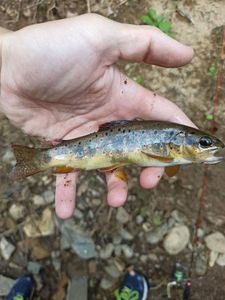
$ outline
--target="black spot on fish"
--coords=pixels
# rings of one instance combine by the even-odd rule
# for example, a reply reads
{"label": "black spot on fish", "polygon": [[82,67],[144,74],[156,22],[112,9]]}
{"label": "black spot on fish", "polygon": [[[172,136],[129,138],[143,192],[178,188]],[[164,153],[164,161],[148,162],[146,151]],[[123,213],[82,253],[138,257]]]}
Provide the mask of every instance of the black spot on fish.
{"label": "black spot on fish", "polygon": [[170,131],[169,134],[171,137],[174,133],[174,131]]}
{"label": "black spot on fish", "polygon": [[108,136],[108,133],[106,131],[105,136]]}
{"label": "black spot on fish", "polygon": [[127,80],[124,80],[124,84],[127,84]]}
{"label": "black spot on fish", "polygon": [[144,132],[146,131],[142,131],[142,134],[146,133]]}
{"label": "black spot on fish", "polygon": [[129,128],[128,132],[132,132],[131,131]]}
{"label": "black spot on fish", "polygon": [[159,133],[158,132],[156,129],[154,132],[155,135]]}
{"label": "black spot on fish", "polygon": [[121,130],[121,128],[118,128],[118,132],[122,131]]}
{"label": "black spot on fish", "polygon": [[124,133],[127,131],[124,129],[123,132]]}

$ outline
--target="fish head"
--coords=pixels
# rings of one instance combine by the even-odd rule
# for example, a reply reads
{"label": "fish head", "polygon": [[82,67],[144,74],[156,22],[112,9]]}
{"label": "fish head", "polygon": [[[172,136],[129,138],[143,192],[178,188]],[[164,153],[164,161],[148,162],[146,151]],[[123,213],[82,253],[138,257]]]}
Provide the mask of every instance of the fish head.
{"label": "fish head", "polygon": [[224,143],[216,137],[207,133],[201,131],[193,128],[189,128],[179,132],[171,141],[170,145],[172,145],[171,149],[177,150],[179,147],[178,156],[185,161],[189,161],[190,163],[195,162],[201,162],[207,164],[214,164],[219,162],[223,160],[224,158],[220,156],[216,156],[217,153],[225,147]]}

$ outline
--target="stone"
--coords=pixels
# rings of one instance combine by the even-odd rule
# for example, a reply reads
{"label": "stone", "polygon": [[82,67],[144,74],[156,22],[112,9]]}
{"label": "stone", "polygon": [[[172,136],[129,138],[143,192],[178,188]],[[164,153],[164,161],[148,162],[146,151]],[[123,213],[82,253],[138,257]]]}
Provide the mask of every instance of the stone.
{"label": "stone", "polygon": [[101,259],[107,259],[111,257],[114,250],[114,245],[112,243],[108,243],[104,249],[101,249],[99,255]]}
{"label": "stone", "polygon": [[222,233],[218,232],[215,232],[205,237],[205,240],[207,248],[215,252],[222,253],[224,254],[225,252],[225,237]]}
{"label": "stone", "polygon": [[187,245],[189,241],[190,237],[190,233],[188,227],[184,225],[177,225],[171,229],[166,237],[165,236],[164,243],[164,247],[168,254],[169,253],[171,255],[175,255],[182,251]]}
{"label": "stone", "polygon": [[167,233],[168,229],[166,222],[165,224],[162,225],[162,226],[154,228],[153,230],[147,233],[146,238],[147,242],[152,245],[155,245],[161,241],[162,241],[163,238],[166,233]]}
{"label": "stone", "polygon": [[24,225],[23,229],[27,237],[32,237],[32,238],[36,237],[52,235],[54,232],[55,227],[53,218],[53,214],[50,208],[47,207],[42,213],[42,214],[41,218],[34,218],[28,217],[27,223]]}
{"label": "stone", "polygon": [[119,278],[121,274],[118,269],[114,264],[109,264],[111,265],[106,266],[104,269],[107,274],[113,278],[117,279]]}
{"label": "stone", "polygon": [[216,263],[220,266],[225,266],[225,254],[219,254],[218,259],[217,257]]}
{"label": "stone", "polygon": [[69,283],[66,300],[87,300],[88,298],[88,280],[86,276],[81,276],[79,277],[73,277],[70,283]]}
{"label": "stone", "polygon": [[72,249],[78,256],[84,259],[88,259],[91,258],[96,257],[95,243],[94,243],[93,239],[89,236],[88,232],[84,231],[80,226],[75,223],[74,219],[70,219],[66,221],[63,220],[63,221],[56,217],[55,221],[57,226],[61,232],[63,241],[63,243],[61,239],[61,245],[65,246]]}
{"label": "stone", "polygon": [[207,260],[203,257],[197,257],[195,263],[195,269],[196,273],[198,276],[202,276],[206,274],[207,270]]}
{"label": "stone", "polygon": [[134,239],[134,237],[130,232],[123,228],[121,228],[120,233],[120,235],[124,241],[125,240],[130,241]]}
{"label": "stone", "polygon": [[214,251],[210,251],[209,260],[209,266],[212,267],[214,266],[217,259],[219,255],[219,253]]}
{"label": "stone", "polygon": [[8,294],[15,282],[16,281],[12,279],[4,276],[2,275],[0,275],[0,296],[3,297],[1,296],[6,296]]}
{"label": "stone", "polygon": [[130,217],[126,210],[124,209],[126,208],[120,207],[117,210],[116,216],[116,220],[120,223],[122,224],[126,224],[129,221]]}
{"label": "stone", "polygon": [[42,264],[38,262],[34,261],[29,261],[28,263],[27,270],[33,274],[37,274],[35,275],[39,274],[40,271],[42,267]]}
{"label": "stone", "polygon": [[141,215],[137,215],[136,220],[137,225],[138,224],[142,224],[144,220],[143,216]]}
{"label": "stone", "polygon": [[103,277],[100,283],[100,287],[105,290],[107,290],[113,287],[115,283],[115,279],[106,277],[104,279]]}
{"label": "stone", "polygon": [[122,246],[120,245],[116,245],[115,248],[114,252],[116,257],[117,257],[121,256],[122,252]]}
{"label": "stone", "polygon": [[119,235],[115,235],[113,238],[113,244],[116,245],[120,245],[122,241],[122,237]]}
{"label": "stone", "polygon": [[13,203],[9,209],[9,212],[12,217],[14,220],[18,220],[24,218],[25,214],[25,207],[23,205],[14,203],[14,205]]}
{"label": "stone", "polygon": [[129,246],[124,244],[123,246],[122,244],[122,251],[125,257],[127,258],[131,258],[132,257],[134,253],[132,248]]}
{"label": "stone", "polygon": [[16,249],[14,245],[9,242],[8,241],[5,237],[2,237],[0,241],[0,248],[2,257],[6,260],[10,260],[9,259],[15,250]]}

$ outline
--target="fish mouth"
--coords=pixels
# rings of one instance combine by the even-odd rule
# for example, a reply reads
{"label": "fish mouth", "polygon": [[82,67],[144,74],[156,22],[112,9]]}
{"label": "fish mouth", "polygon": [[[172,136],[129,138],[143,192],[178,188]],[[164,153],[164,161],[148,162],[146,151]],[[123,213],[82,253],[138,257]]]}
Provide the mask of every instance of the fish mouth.
{"label": "fish mouth", "polygon": [[211,156],[207,158],[204,162],[204,164],[216,164],[224,160],[224,156],[218,156],[216,155],[221,155],[221,150],[223,150],[223,148],[218,149],[218,147],[215,147],[211,149],[210,152]]}

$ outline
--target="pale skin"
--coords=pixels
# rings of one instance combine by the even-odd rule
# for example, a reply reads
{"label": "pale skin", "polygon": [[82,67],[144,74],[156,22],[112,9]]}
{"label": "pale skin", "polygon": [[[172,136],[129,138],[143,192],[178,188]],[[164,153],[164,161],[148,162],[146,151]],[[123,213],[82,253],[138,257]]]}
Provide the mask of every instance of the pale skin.
{"label": "pale skin", "polygon": [[[121,59],[133,62],[142,62],[167,67],[179,67],[190,62],[193,55],[192,49],[168,37],[155,28],[148,26],[139,26],[118,23],[94,14],[87,14],[78,17],[29,26],[16,32],[11,32],[4,29],[0,30],[1,62],[1,83],[0,112],[6,115],[13,124],[22,129],[25,133],[52,141],[59,139],[71,139],[98,130],[99,125],[112,120],[144,118],[145,119],[164,120],[194,126],[185,114],[172,102],[139,85],[130,79],[117,68],[116,63]],[[74,213],[78,172],[67,174],[56,175],[55,207],[57,215],[62,218],[68,218]],[[113,207],[119,207],[125,203],[128,191],[126,182],[116,177],[114,173],[105,172],[108,191],[107,198],[108,204]],[[140,175],[140,182],[143,188],[153,188],[159,181],[164,171],[162,168],[145,168]],[[65,180],[71,183],[65,185]]]}

